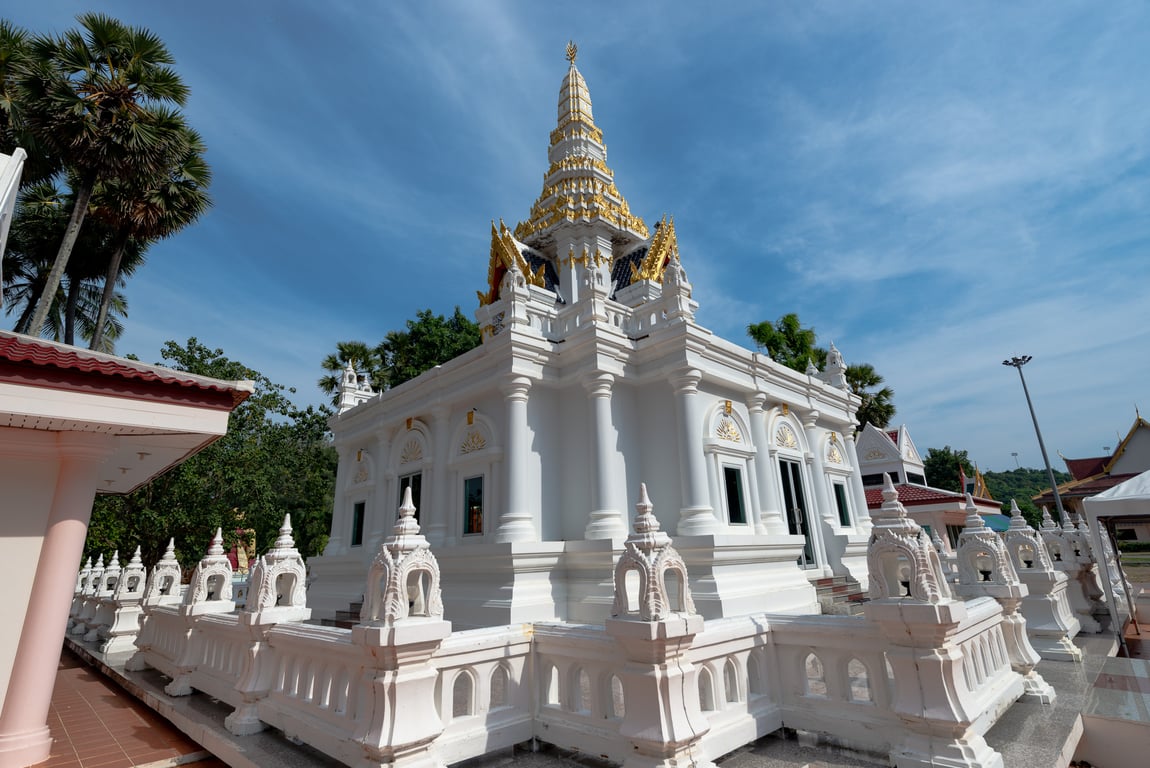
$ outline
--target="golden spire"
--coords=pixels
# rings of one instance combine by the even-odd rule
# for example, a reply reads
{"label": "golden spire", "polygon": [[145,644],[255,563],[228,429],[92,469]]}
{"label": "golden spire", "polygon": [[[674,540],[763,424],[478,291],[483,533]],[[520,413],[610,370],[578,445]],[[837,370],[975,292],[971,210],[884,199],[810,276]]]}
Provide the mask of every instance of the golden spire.
{"label": "golden spire", "polygon": [[569,41],[566,47],[566,57],[570,64],[574,64],[577,56],[577,45],[573,41]]}

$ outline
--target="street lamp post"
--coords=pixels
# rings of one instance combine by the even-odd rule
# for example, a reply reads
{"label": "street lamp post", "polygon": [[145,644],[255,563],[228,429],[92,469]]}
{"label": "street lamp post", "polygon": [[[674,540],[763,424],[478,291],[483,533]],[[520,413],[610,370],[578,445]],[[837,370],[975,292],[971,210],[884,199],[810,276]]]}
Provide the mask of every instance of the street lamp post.
{"label": "street lamp post", "polygon": [[1003,361],[1002,365],[1016,368],[1020,377],[1036,433],[1037,438],[1052,490],[1056,509],[1060,523],[1064,523],[1067,518],[1063,508],[1055,479],[1044,444],[1039,425],[1029,393],[1022,370],[1023,366],[1032,360],[1032,356],[1025,355],[1013,357]]}

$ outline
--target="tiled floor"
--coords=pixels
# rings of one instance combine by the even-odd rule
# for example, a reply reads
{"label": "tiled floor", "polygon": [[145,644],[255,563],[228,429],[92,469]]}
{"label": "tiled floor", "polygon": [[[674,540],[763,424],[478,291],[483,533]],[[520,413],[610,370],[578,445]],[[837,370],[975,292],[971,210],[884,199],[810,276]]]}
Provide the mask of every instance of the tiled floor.
{"label": "tiled floor", "polygon": [[222,768],[223,764],[213,758],[198,745],[123,690],[86,665],[69,650],[64,649],[60,659],[48,722],[54,741],[49,761],[39,764],[45,768],[127,768],[131,766],[152,766],[156,768],[198,761],[196,768]]}

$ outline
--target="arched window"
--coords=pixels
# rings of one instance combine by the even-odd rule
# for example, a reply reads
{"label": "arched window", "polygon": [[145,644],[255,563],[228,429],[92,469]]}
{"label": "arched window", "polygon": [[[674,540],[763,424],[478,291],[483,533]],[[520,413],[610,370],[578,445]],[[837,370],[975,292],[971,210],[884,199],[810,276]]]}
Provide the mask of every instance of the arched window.
{"label": "arched window", "polygon": [[724,689],[726,701],[729,703],[739,702],[741,698],[739,688],[739,682],[737,666],[733,659],[727,659],[724,666]]}
{"label": "arched window", "polygon": [[502,665],[498,665],[493,672],[490,683],[491,694],[490,697],[489,709],[494,710],[509,705],[509,693],[508,691],[510,679],[506,668]]}
{"label": "arched window", "polygon": [[612,675],[610,679],[610,687],[609,685],[611,700],[609,710],[611,719],[623,719],[625,712],[625,704],[623,687],[621,682],[617,676]]}
{"label": "arched window", "polygon": [[544,667],[544,674],[542,678],[543,689],[542,691],[544,704],[548,706],[558,707],[560,703],[559,694],[559,678],[557,669],[554,664],[549,664]]}
{"label": "arched window", "polygon": [[573,693],[572,709],[582,714],[590,714],[592,711],[592,691],[590,677],[584,669],[579,669],[574,679],[575,683]]}
{"label": "arched window", "polygon": [[820,659],[812,652],[807,655],[804,664],[806,683],[806,694],[810,696],[826,697],[827,693],[827,688],[825,678],[824,667]]}
{"label": "arched window", "polygon": [[474,684],[470,673],[464,670],[457,675],[453,684],[452,697],[452,718],[469,716],[474,712],[473,704]]}
{"label": "arched window", "polygon": [[853,658],[848,662],[847,669],[849,684],[849,697],[852,702],[873,702],[867,667],[858,658]]}
{"label": "arched window", "polygon": [[701,711],[708,712],[716,710],[712,677],[710,671],[705,666],[699,669],[698,679],[700,703]]}
{"label": "arched window", "polygon": [[761,676],[761,667],[756,653],[753,650],[747,661],[748,697],[758,696],[763,694],[763,682]]}

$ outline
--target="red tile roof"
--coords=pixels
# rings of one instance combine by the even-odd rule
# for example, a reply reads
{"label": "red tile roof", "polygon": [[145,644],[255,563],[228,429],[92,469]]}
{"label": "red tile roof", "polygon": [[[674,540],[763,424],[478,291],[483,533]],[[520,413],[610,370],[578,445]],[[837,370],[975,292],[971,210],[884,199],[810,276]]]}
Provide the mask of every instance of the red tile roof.
{"label": "red tile roof", "polygon": [[[965,496],[959,493],[935,488],[910,484],[897,484],[895,487],[899,494],[899,501],[905,506],[923,505],[950,502],[965,503]],[[867,505],[869,509],[880,508],[883,502],[882,493],[883,487],[873,487],[865,490]],[[1001,506],[996,501],[975,497],[974,502],[996,507]]]}
{"label": "red tile roof", "polygon": [[[121,380],[139,395],[142,384],[148,390],[179,388],[194,396],[198,393],[217,400],[223,395],[232,409],[249,396],[251,388],[239,382],[227,382],[150,365],[11,332],[0,331],[0,380],[31,379],[48,386],[59,385],[72,390],[79,381],[106,378]],[[52,381],[44,381],[44,372],[53,372]]]}
{"label": "red tile roof", "polygon": [[1110,456],[1102,456],[1100,457],[1078,459],[1064,459],[1067,468],[1074,480],[1080,480],[1103,473],[1105,464],[1109,461]]}
{"label": "red tile roof", "polygon": [[893,443],[898,444],[898,437],[899,433],[897,429],[893,431],[887,431],[886,433]]}

